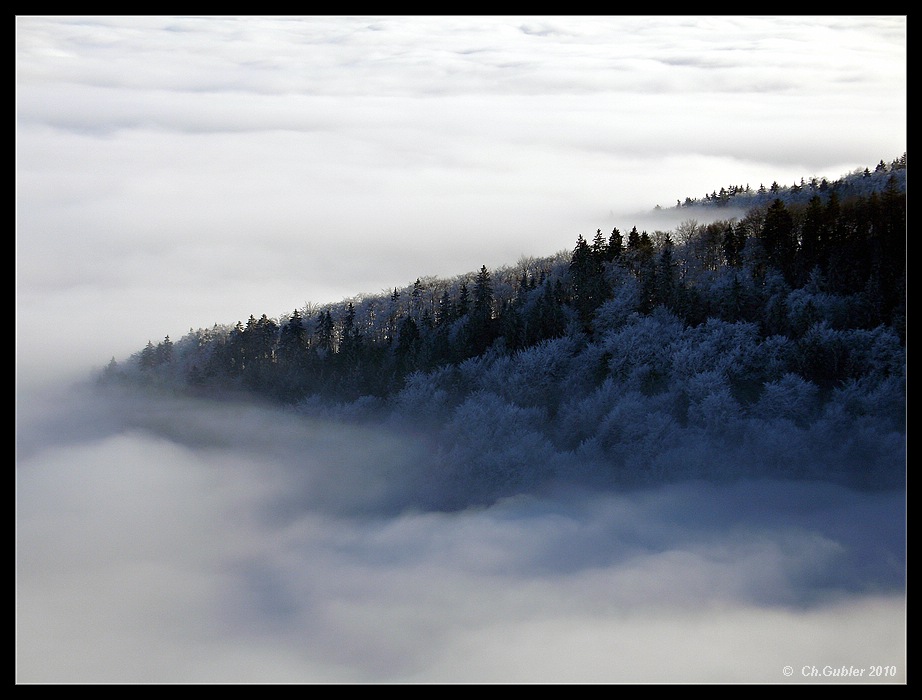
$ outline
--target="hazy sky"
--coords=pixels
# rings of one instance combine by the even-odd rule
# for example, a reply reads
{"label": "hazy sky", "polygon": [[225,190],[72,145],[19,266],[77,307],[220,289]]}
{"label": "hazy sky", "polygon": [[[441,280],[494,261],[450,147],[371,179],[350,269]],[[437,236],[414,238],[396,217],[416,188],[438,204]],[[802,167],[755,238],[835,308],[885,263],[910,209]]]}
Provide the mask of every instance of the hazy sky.
{"label": "hazy sky", "polygon": [[264,313],[274,317],[310,302],[331,302],[408,284],[425,275],[452,276],[572,248],[577,235],[643,223],[642,213],[733,184],[788,183],[813,175],[836,178],[854,169],[897,157],[906,149],[906,16],[735,17],[730,16],[148,17],[16,17],[17,133],[17,358],[21,372],[51,377],[129,355],[148,341]]}
{"label": "hazy sky", "polygon": [[18,682],[593,681],[829,682],[801,675],[805,667],[894,666],[896,682],[905,682],[905,501],[902,493],[856,493],[824,484],[685,484],[624,494],[570,493],[517,498],[453,514],[405,507],[427,479],[426,445],[394,433],[329,425],[262,407],[190,401],[106,400],[54,387],[159,340],[198,328],[404,286],[427,274],[448,277],[573,248],[577,235],[647,224],[652,209],[727,186],[838,177],[906,151],[906,17],[474,17],[22,17],[16,17],[17,673]]}

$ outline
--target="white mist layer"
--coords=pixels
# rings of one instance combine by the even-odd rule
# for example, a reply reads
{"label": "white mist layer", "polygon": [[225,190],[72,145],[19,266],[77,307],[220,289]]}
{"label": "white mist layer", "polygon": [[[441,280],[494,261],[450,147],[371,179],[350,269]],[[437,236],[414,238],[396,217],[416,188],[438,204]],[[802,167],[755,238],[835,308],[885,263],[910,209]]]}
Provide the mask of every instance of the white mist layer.
{"label": "white mist layer", "polygon": [[[438,473],[419,448],[382,431],[324,424],[254,406],[175,401],[110,404],[83,396],[79,422],[66,401],[26,413],[34,429],[22,424],[17,474],[17,681],[32,682],[842,682],[822,674],[824,668],[893,666],[896,676],[847,678],[848,682],[905,681],[905,496],[892,492],[862,493],[819,483],[754,481],[731,484],[688,483],[624,493],[573,491],[506,499],[490,506],[450,513],[400,508],[388,479],[407,485]],[[803,677],[808,665],[822,675]]]}

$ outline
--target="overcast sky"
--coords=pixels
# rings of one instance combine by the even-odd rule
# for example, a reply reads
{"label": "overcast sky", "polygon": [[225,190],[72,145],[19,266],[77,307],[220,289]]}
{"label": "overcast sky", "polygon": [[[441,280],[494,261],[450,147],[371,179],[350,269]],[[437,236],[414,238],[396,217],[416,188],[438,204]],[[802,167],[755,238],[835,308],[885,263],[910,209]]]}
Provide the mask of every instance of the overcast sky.
{"label": "overcast sky", "polygon": [[17,341],[20,372],[51,378],[125,357],[148,342],[265,313],[273,318],[310,302],[325,303],[411,284],[420,275],[451,276],[572,248],[578,235],[644,223],[645,212],[730,185],[789,184],[804,176],[834,177],[899,156],[906,148],[906,16],[683,17],[639,16],[124,17],[22,16],[16,18]]}
{"label": "overcast sky", "polygon": [[835,178],[906,151],[906,17],[397,17],[22,17],[16,17],[17,673],[18,682],[607,681],[829,682],[801,675],[807,666],[893,666],[896,682],[905,681],[905,501],[902,493],[858,493],[819,484],[688,484],[623,494],[544,494],[451,514],[401,507],[434,466],[426,444],[394,433],[329,425],[263,407],[193,401],[101,400],[80,392],[45,391],[169,336],[175,340],[190,330],[401,287],[427,275],[449,277],[571,249],[578,234],[653,226],[650,210],[730,185],[789,184],[809,176]]}

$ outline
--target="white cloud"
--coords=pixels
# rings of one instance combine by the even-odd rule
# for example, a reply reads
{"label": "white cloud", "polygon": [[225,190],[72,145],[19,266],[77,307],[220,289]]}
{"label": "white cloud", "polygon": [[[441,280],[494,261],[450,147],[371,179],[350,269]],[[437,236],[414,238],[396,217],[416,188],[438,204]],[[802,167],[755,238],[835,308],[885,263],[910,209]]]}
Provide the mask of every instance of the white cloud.
{"label": "white cloud", "polygon": [[903,543],[898,533],[906,511],[900,494],[869,494],[821,484],[760,482],[718,485],[686,484],[620,494],[571,492],[550,497],[517,497],[483,508],[447,513],[400,507],[436,468],[424,451],[393,435],[367,429],[334,427],[254,406],[170,400],[100,400],[87,393],[65,396],[19,413],[25,439],[17,463],[17,678],[22,682],[782,682],[784,665],[896,665],[898,682],[906,678]]}

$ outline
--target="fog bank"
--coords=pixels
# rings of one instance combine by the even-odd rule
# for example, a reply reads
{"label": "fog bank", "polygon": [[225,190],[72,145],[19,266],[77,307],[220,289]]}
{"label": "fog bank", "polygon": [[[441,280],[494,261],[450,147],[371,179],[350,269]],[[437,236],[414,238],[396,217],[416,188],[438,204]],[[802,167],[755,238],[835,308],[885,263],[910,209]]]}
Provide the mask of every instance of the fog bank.
{"label": "fog bank", "polygon": [[17,468],[17,681],[28,682],[831,682],[801,675],[801,667],[895,665],[896,677],[847,679],[851,682],[905,681],[905,501],[902,492],[865,493],[814,482],[748,481],[719,485],[691,482],[627,492],[570,490],[508,498],[484,507],[444,512],[402,506],[395,494],[439,473],[420,445],[371,427],[324,424],[253,405],[104,397],[76,394],[83,418],[71,419],[73,404],[64,401],[21,415]]}

